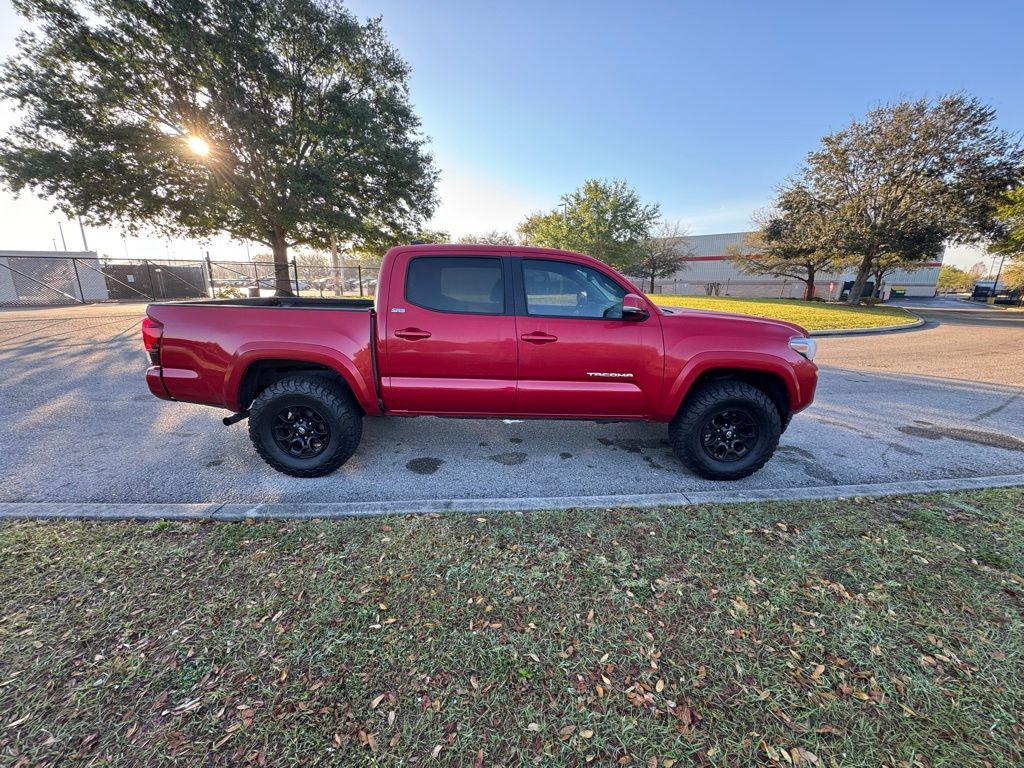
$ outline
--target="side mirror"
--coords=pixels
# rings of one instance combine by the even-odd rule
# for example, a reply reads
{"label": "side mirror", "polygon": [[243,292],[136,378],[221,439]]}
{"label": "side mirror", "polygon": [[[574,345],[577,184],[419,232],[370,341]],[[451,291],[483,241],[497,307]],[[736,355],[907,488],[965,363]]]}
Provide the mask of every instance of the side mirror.
{"label": "side mirror", "polygon": [[629,321],[641,321],[649,317],[649,311],[645,302],[640,296],[631,293],[624,295],[622,303],[622,319]]}

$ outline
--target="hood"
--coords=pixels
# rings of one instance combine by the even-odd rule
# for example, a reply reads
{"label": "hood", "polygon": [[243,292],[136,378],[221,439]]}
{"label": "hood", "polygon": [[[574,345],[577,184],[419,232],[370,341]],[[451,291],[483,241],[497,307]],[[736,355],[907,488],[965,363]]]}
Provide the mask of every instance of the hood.
{"label": "hood", "polygon": [[799,325],[785,321],[713,310],[705,310],[680,307],[660,307],[663,321],[673,325],[680,322],[705,327],[709,324],[715,326],[716,330],[728,328],[744,333],[759,333],[789,337],[796,336],[809,336],[809,332]]}

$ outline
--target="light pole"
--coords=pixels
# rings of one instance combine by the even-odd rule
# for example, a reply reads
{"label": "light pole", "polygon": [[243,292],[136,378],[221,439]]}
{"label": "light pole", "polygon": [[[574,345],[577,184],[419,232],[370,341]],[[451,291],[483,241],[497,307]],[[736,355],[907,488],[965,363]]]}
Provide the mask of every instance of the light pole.
{"label": "light pole", "polygon": [[89,251],[88,247],[86,237],[82,220],[80,214],[77,217],[80,228],[80,233],[82,238],[83,244],[83,251]]}
{"label": "light pole", "polygon": [[65,239],[61,222],[58,220],[58,226],[60,233],[63,248],[64,252],[67,252],[66,240]]}

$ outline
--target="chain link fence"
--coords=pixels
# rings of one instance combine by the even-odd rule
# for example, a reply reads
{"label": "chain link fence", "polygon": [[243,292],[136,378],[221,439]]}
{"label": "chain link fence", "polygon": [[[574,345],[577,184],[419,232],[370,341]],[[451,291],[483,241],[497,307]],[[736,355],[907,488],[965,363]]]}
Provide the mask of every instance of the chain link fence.
{"label": "chain link fence", "polygon": [[83,304],[110,301],[143,301],[212,298],[264,297],[276,295],[279,278],[293,294],[306,297],[375,297],[380,267],[359,265],[333,268],[326,264],[298,264],[292,260],[285,268],[270,261],[245,261],[117,259],[101,258],[90,254],[79,256],[0,252],[0,306],[49,306]]}
{"label": "chain link fence", "polygon": [[[326,264],[298,264],[293,261],[288,266],[287,271],[281,270],[280,278],[288,283],[293,293],[305,297],[375,297],[380,267],[358,265],[333,268]],[[220,297],[251,296],[271,296],[275,294],[279,268],[272,262],[250,261],[209,261],[208,268],[214,295]]]}

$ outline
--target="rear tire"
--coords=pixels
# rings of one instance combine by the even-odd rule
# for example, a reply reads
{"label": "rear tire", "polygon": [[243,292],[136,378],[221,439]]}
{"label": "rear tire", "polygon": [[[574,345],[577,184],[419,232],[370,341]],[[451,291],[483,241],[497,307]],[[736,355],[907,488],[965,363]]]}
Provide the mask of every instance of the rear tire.
{"label": "rear tire", "polygon": [[764,392],[749,384],[733,380],[708,382],[688,396],[676,417],[669,423],[669,442],[675,454],[686,467],[703,478],[715,480],[737,480],[748,476],[759,470],[772,456],[778,444],[782,427],[780,415],[774,403]]}
{"label": "rear tire", "polygon": [[316,477],[332,473],[353,455],[361,439],[362,414],[350,393],[340,384],[320,376],[294,375],[277,381],[261,392],[251,406],[249,416],[249,435],[259,455],[276,470],[295,477]]}

